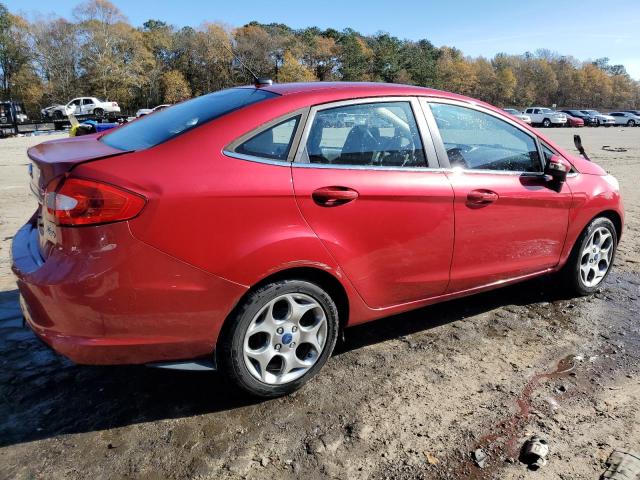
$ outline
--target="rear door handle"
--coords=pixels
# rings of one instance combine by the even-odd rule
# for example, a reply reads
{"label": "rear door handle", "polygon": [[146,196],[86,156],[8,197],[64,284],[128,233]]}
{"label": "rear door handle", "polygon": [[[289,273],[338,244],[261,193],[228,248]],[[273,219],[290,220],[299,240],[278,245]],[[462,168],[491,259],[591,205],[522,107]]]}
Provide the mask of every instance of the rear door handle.
{"label": "rear door handle", "polygon": [[487,205],[493,203],[497,201],[499,197],[497,193],[490,190],[479,189],[477,190],[473,190],[467,194],[467,203],[474,205]]}
{"label": "rear door handle", "polygon": [[328,187],[324,187],[317,189],[312,193],[312,197],[315,203],[321,206],[330,207],[342,205],[350,202],[358,198],[358,192],[348,187],[336,186],[332,186]]}

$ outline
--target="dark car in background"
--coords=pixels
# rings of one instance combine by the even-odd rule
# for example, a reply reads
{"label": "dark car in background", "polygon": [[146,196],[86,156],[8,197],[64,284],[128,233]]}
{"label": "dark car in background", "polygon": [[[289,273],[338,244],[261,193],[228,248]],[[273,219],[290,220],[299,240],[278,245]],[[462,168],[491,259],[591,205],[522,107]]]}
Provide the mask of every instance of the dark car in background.
{"label": "dark car in background", "polygon": [[566,109],[568,110],[562,110],[560,111],[571,117],[583,120],[585,126],[598,126],[598,119],[594,116],[579,110],[572,110]]}

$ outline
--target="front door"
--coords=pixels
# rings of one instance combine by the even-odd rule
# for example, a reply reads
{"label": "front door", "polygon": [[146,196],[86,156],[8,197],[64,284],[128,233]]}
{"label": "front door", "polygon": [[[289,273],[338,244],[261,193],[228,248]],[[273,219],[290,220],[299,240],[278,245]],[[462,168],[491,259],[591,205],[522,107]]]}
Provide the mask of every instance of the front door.
{"label": "front door", "polygon": [[415,99],[396,98],[347,102],[313,108],[292,167],[293,183],[297,202],[304,217],[364,300],[371,308],[380,308],[418,300],[442,294],[448,284],[454,229],[452,188],[444,172],[435,170],[435,151],[430,140],[425,140],[426,126],[420,104]]}
{"label": "front door", "polygon": [[559,193],[551,189],[545,179],[537,140],[532,134],[515,123],[492,112],[451,103],[428,102],[441,140],[436,140],[451,166],[447,174],[455,192],[455,244],[448,292],[460,291],[542,271],[558,264],[567,231],[569,210],[573,195],[565,183]]}

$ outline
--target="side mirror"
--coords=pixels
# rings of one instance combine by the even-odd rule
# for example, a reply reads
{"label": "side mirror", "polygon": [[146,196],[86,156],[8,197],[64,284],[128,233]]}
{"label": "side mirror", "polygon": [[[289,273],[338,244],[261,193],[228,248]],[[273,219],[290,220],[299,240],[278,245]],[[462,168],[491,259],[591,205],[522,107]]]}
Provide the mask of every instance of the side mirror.
{"label": "side mirror", "polygon": [[570,163],[562,157],[558,155],[552,155],[547,164],[545,168],[545,175],[550,176],[552,182],[560,184],[566,181],[566,175],[570,172],[572,167]]}

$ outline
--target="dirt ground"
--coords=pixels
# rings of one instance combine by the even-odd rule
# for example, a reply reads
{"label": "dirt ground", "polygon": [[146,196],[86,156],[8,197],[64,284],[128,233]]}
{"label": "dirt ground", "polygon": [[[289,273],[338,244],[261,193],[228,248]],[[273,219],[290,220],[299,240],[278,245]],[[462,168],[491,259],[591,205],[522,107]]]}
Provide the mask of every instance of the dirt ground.
{"label": "dirt ground", "polygon": [[[161,371],[143,367],[79,367],[50,353],[22,326],[15,286],[9,267],[10,243],[14,233],[36,206],[28,193],[25,148],[52,137],[19,138],[0,141],[0,479],[218,478],[392,479],[597,479],[605,469],[605,460],[614,449],[640,447],[640,128],[580,129],[588,153],[621,181],[628,219],[613,272],[599,293],[587,298],[564,298],[549,279],[541,279],[469,298],[435,306],[347,330],[346,339],[318,377],[295,395],[270,401],[253,401],[230,393],[215,373]],[[535,473],[517,460],[522,442],[533,433],[543,436],[550,445],[549,464]],[[572,129],[551,129],[544,132],[572,151]],[[469,454],[479,447],[490,456],[484,470],[475,466]],[[603,145],[628,148],[626,152],[604,151]]]}

